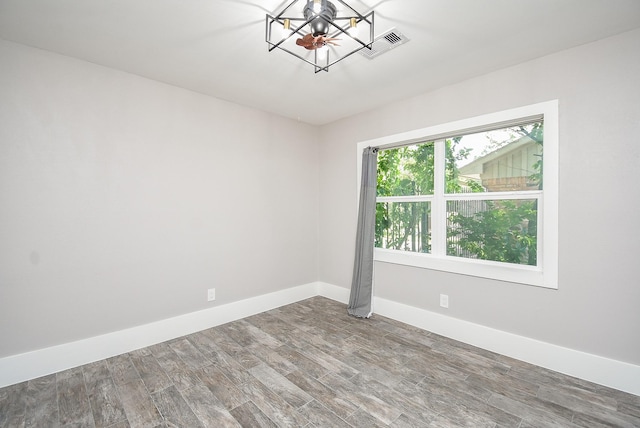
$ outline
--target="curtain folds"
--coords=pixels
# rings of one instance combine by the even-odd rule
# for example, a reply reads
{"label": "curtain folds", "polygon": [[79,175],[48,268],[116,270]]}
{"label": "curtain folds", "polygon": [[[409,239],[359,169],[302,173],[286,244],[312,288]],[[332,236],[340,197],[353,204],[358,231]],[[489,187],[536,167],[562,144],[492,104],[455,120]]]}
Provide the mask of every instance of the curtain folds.
{"label": "curtain folds", "polygon": [[349,303],[347,309],[348,314],[356,317],[369,318],[372,313],[373,262],[374,241],[375,235],[376,205],[377,165],[377,148],[369,147],[363,150],[361,183],[358,216],[354,268]]}

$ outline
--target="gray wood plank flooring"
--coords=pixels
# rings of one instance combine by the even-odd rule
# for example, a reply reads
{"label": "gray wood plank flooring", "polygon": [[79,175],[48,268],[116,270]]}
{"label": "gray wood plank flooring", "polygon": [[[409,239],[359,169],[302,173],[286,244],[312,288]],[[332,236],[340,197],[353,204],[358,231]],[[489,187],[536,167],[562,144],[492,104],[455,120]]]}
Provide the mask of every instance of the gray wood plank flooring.
{"label": "gray wood plank flooring", "polygon": [[366,321],[346,316],[346,306],[319,296],[310,299],[126,354],[0,389],[0,427],[187,427],[492,427],[640,427],[640,397],[590,383],[483,350],[377,315]]}

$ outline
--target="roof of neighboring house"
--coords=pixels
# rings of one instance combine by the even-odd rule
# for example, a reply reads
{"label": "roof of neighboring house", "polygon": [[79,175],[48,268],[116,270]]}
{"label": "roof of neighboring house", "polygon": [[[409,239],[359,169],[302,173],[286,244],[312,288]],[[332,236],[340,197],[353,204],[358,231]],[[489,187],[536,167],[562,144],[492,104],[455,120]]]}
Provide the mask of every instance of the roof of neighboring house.
{"label": "roof of neighboring house", "polygon": [[479,174],[483,173],[483,165],[508,154],[521,149],[526,146],[531,144],[535,144],[535,141],[527,136],[524,136],[514,142],[505,145],[485,155],[478,157],[471,162],[459,168],[459,171],[462,175]]}

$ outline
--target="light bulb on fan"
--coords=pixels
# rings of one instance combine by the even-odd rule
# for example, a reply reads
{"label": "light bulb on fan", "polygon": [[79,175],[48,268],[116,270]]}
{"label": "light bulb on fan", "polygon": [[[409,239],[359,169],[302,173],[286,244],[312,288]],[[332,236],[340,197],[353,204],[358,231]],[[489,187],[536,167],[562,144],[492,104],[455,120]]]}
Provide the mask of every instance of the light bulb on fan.
{"label": "light bulb on fan", "polygon": [[317,54],[317,57],[318,61],[325,61],[327,57],[328,53],[328,46],[324,45],[325,46],[320,47],[316,50]]}
{"label": "light bulb on fan", "polygon": [[290,36],[291,35],[293,31],[290,26],[290,20],[289,18],[285,18],[283,24],[282,31],[281,29],[281,34],[282,38],[286,38]]}
{"label": "light bulb on fan", "polygon": [[356,18],[352,18],[354,17],[350,18],[350,25],[348,29],[347,28],[347,33],[352,37],[356,38],[357,37],[359,32],[358,29],[356,21]]}

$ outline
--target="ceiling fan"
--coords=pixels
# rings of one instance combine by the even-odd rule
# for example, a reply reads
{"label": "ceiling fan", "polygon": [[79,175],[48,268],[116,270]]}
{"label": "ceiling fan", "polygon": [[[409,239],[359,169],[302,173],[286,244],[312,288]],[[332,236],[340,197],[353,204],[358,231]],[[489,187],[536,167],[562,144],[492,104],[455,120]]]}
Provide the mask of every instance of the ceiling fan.
{"label": "ceiling fan", "polygon": [[[328,71],[330,66],[360,50],[366,48],[370,49],[374,39],[374,11],[363,15],[350,6],[344,0],[336,0],[341,10],[329,0],[294,0],[279,13],[274,16],[267,14],[266,27],[266,41],[270,50],[280,49],[314,66],[316,73],[320,71]],[[299,48],[314,52],[311,58]],[[328,54],[331,46],[333,55]],[[302,8],[299,3],[305,3]]]}

